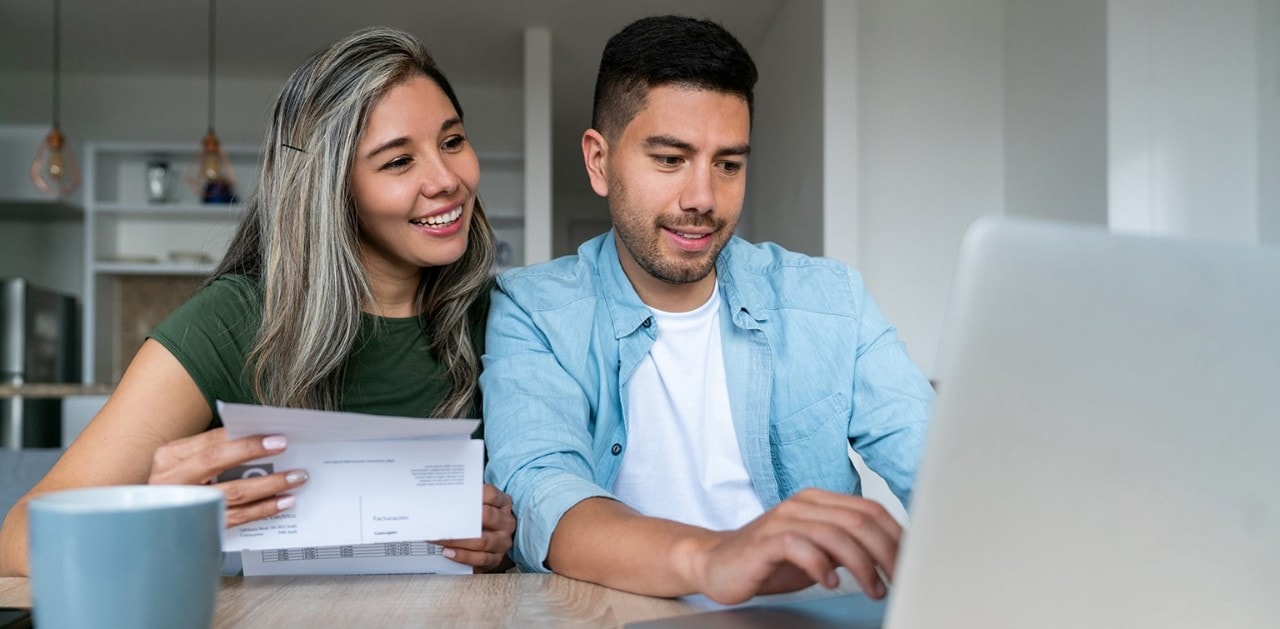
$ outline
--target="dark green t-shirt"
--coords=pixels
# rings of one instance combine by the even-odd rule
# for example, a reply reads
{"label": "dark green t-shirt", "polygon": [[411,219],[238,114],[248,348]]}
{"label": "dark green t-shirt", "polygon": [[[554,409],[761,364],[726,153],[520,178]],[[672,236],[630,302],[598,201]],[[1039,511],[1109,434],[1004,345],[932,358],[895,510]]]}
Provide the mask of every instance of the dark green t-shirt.
{"label": "dark green t-shirt", "polygon": [[[170,315],[149,334],[173,354],[191,376],[214,411],[214,427],[221,425],[214,402],[257,403],[245,367],[246,358],[262,320],[262,297],[257,277],[229,274],[214,281]],[[362,313],[360,333],[356,346],[346,365],[340,405],[342,411],[409,417],[428,417],[449,390],[450,378],[444,368],[427,349],[427,341],[419,318],[384,318]],[[472,339],[482,353],[488,294],[471,310]]]}

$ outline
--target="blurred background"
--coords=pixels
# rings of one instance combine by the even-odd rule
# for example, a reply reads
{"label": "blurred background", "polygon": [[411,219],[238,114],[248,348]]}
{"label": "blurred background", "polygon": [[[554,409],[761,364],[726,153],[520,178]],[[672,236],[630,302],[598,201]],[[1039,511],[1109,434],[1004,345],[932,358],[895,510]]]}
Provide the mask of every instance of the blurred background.
{"label": "blurred background", "polygon": [[[207,0],[62,0],[55,76],[53,0],[0,0],[0,276],[20,277],[83,302],[84,382],[114,382],[145,329],[186,296],[222,252],[239,205],[210,209],[184,183],[209,124],[211,84],[215,125],[236,174],[240,202],[249,192],[269,104],[289,72],[326,43],[360,26],[389,25],[412,31],[428,44],[459,93],[483,168],[481,189],[508,249],[507,265],[529,264],[572,252],[580,241],[607,228],[607,209],[586,184],[578,141],[589,122],[591,94],[599,52],[608,36],[636,17],[671,12],[715,19],[733,31],[753,53],[761,71],[742,235],[855,264],[924,371],[931,372],[956,255],[964,229],[980,215],[1005,214],[1093,223],[1121,231],[1280,244],[1280,0],[653,0],[622,2],[575,0],[395,0],[355,3],[344,0],[218,0],[215,20],[214,73],[210,75],[210,14]],[[64,196],[38,193],[26,173],[55,115],[82,172],[82,185]],[[156,196],[148,178],[158,172],[169,179]]]}

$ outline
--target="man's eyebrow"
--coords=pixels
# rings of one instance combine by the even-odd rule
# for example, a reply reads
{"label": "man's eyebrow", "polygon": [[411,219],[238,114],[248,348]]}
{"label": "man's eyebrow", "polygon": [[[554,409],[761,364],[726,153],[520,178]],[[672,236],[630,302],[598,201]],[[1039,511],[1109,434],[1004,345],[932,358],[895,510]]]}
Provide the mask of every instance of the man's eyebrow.
{"label": "man's eyebrow", "polygon": [[[402,136],[385,142],[371,150],[364,157],[370,158],[384,151],[404,146],[410,143],[410,138],[407,136]],[[455,116],[442,122],[440,129],[443,132],[462,124],[460,117]]]}
{"label": "man's eyebrow", "polygon": [[671,136],[661,135],[647,137],[644,141],[645,148],[671,148],[688,152],[695,152],[695,147],[687,142],[683,141]]}
{"label": "man's eyebrow", "polygon": [[[696,152],[696,148],[689,143],[671,136],[658,135],[646,138],[644,142],[645,148],[669,148],[691,153]],[[722,148],[715,152],[716,156],[747,156],[750,152],[750,146],[745,144]]]}

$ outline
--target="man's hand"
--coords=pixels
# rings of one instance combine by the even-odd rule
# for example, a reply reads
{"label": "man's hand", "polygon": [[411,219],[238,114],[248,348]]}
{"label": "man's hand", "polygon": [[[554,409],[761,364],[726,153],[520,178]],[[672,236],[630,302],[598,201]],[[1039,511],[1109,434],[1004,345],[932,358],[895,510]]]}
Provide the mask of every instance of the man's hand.
{"label": "man's hand", "polygon": [[740,529],[716,533],[693,540],[688,566],[698,590],[717,602],[728,604],[739,603],[756,595],[798,590],[818,582],[831,589],[838,585],[837,567],[843,566],[852,573],[865,593],[878,600],[887,594],[886,580],[892,580],[902,529],[883,507],[871,500],[814,489],[805,489]]}
{"label": "man's hand", "polygon": [[489,484],[485,484],[483,498],[482,537],[468,540],[442,540],[433,542],[444,547],[444,556],[456,562],[471,565],[476,573],[501,571],[511,565],[505,554],[511,549],[516,523],[512,510],[512,501],[508,495]]}
{"label": "man's hand", "polygon": [[306,482],[309,475],[303,470],[289,470],[263,476],[212,484],[213,480],[223,471],[244,463],[279,453],[286,447],[287,441],[281,435],[265,436],[259,435],[228,441],[223,427],[167,443],[156,449],[148,484],[210,484],[224,493],[226,505],[226,526],[230,527],[274,515],[294,505],[294,497],[283,493]]}

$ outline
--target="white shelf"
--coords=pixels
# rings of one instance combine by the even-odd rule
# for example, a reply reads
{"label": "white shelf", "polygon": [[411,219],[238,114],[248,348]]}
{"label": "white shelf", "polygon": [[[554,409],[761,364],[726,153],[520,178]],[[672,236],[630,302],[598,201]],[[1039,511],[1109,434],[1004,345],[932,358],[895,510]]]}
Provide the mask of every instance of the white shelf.
{"label": "white shelf", "polygon": [[[86,382],[112,382],[119,374],[125,351],[122,330],[138,323],[121,321],[126,291],[141,285],[162,285],[183,278],[201,278],[212,274],[217,264],[196,261],[174,262],[173,253],[201,252],[213,260],[221,259],[241,217],[257,180],[259,146],[225,146],[238,178],[238,204],[208,204],[200,202],[184,181],[185,173],[196,158],[196,142],[186,143],[87,143],[84,165],[84,267],[83,376]],[[524,215],[525,159],[523,152],[479,152],[482,174],[481,194],[487,208],[495,208],[488,215],[497,237],[505,243],[512,266],[523,264],[526,223]],[[154,160],[168,161],[170,172],[170,202],[148,203],[145,188],[147,163]],[[166,276],[153,281],[146,276]]]}
{"label": "white shelf", "polygon": [[237,218],[245,211],[244,204],[186,203],[166,203],[160,204],[108,202],[96,202],[94,206],[94,212],[100,215],[117,215],[138,218],[197,218],[204,219]]}
{"label": "white shelf", "polygon": [[211,274],[216,268],[212,265],[198,265],[175,263],[145,263],[123,262],[107,262],[99,261],[94,264],[94,273],[100,275],[188,275],[203,276]]}
{"label": "white shelf", "polygon": [[[185,175],[197,158],[198,145],[194,140],[189,143],[86,143],[84,165],[84,242],[83,377],[86,382],[111,382],[118,378],[132,351],[136,328],[158,324],[148,318],[165,314],[149,312],[138,320],[139,304],[125,303],[140,286],[186,284],[212,274],[247,207],[243,204],[203,203],[186,184]],[[259,147],[224,145],[236,174],[238,199],[243,200],[249,197],[257,180]],[[148,202],[146,184],[147,163],[159,160],[169,163],[169,202]],[[178,254],[208,257],[174,257]]]}

